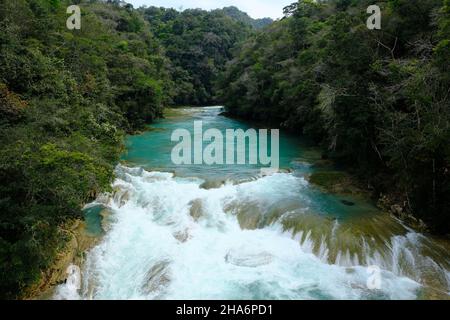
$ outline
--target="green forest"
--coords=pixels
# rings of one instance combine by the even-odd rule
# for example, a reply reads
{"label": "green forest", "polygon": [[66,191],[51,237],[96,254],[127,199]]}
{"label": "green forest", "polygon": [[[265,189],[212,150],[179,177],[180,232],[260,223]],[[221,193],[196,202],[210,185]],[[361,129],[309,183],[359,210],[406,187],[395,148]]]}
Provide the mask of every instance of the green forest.
{"label": "green forest", "polygon": [[[102,192],[110,190],[114,168],[122,151],[124,134],[137,132],[162,115],[166,106],[223,104],[230,116],[266,123],[311,138],[324,149],[323,157],[334,161],[359,177],[375,195],[388,194],[429,225],[435,233],[448,234],[450,227],[450,0],[395,0],[377,1],[383,12],[381,30],[368,30],[366,9],[373,1],[361,0],[298,1],[284,9],[284,17],[274,22],[269,19],[254,19],[233,7],[210,11],[191,9],[182,11],[153,7],[137,8],[119,1],[16,0],[0,2],[0,180],[0,298],[19,298],[27,295],[29,288],[40,281],[43,271],[51,265],[66,240],[65,225],[75,218],[82,218],[82,207]],[[69,30],[66,26],[67,6],[79,3],[82,14],[81,30]]]}
{"label": "green forest", "polygon": [[67,8],[72,2],[55,0],[19,0],[0,2],[0,134],[2,146],[0,154],[0,290],[2,297],[14,298],[26,293],[27,288],[39,281],[41,274],[52,262],[64,242],[64,224],[74,218],[81,217],[83,205],[96,197],[100,192],[109,190],[113,177],[113,170],[121,152],[124,134],[135,132],[162,115],[163,107],[174,103],[203,104],[212,103],[212,83],[231,57],[231,48],[251,32],[251,26],[230,17],[222,11],[208,13],[200,10],[187,10],[182,13],[170,9],[148,8],[140,11],[119,2],[82,1],[82,26],[80,30],[66,29]]}
{"label": "green forest", "polygon": [[253,35],[238,51],[221,76],[220,95],[231,115],[280,125],[302,135],[309,136],[324,147],[324,157],[333,159],[358,175],[375,194],[389,193],[409,210],[432,226],[435,232],[446,233],[450,230],[450,54],[450,0],[390,0],[379,3],[383,14],[381,30],[369,30],[366,25],[367,15],[366,8],[373,2],[344,0],[318,2],[303,0],[286,7],[284,11],[286,18],[273,24],[261,33]]}

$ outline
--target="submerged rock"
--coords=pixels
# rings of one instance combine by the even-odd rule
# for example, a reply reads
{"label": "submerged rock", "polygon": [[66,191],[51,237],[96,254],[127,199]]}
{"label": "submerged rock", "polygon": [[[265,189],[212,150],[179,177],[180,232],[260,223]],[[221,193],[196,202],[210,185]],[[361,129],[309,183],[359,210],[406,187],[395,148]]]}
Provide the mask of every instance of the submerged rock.
{"label": "submerged rock", "polygon": [[203,189],[207,190],[212,189],[216,189],[221,187],[227,182],[224,180],[208,180],[206,181],[200,185],[200,188]]}
{"label": "submerged rock", "polygon": [[323,189],[328,192],[339,194],[363,195],[367,195],[367,191],[359,187],[357,181],[348,174],[344,172],[338,171],[319,171],[311,174],[308,179],[310,183],[319,187]]}
{"label": "submerged rock", "polygon": [[170,262],[166,261],[161,261],[152,266],[147,273],[144,285],[142,287],[143,291],[148,294],[153,293],[167,286],[170,281],[168,267]]}
{"label": "submerged rock", "polygon": [[341,200],[341,204],[342,203],[345,205],[350,206],[354,206],[355,204],[356,203],[346,200]]}
{"label": "submerged rock", "polygon": [[192,201],[188,204],[191,206],[190,209],[190,214],[194,221],[198,221],[203,215],[203,212],[202,203],[201,199],[197,199]]}
{"label": "submerged rock", "polygon": [[186,242],[190,237],[189,231],[187,229],[185,230],[176,232],[173,234],[174,238],[181,242],[182,243]]}
{"label": "submerged rock", "polygon": [[232,250],[226,254],[225,259],[226,262],[237,266],[248,267],[256,267],[264,265],[271,263],[273,258],[271,254],[267,252],[254,253],[250,253],[240,252],[236,250]]}

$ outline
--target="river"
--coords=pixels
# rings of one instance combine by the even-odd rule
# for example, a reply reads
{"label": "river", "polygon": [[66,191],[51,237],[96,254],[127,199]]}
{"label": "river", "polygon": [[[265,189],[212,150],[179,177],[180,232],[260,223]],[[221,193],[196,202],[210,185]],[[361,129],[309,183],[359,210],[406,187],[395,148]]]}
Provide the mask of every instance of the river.
{"label": "river", "polygon": [[[280,172],[264,176],[257,165],[176,166],[172,164],[170,156],[175,143],[170,141],[171,133],[179,127],[193,131],[193,120],[201,120],[205,129],[214,128],[221,130],[238,128],[247,129],[251,125],[220,115],[221,107],[185,108],[154,124],[143,134],[127,137],[127,151],[116,171],[113,193],[103,195],[86,208],[88,229],[102,236],[99,244],[86,253],[85,263],[81,268],[81,282],[76,286],[72,280],[56,288],[53,299],[437,299],[448,299],[450,288],[450,259],[446,242],[416,232],[388,214],[380,211],[365,197],[335,195],[324,192],[309,183],[307,176],[319,168],[315,165],[320,159],[320,152],[308,143],[286,133],[280,134]],[[353,202],[352,206],[345,205],[342,200]]]}

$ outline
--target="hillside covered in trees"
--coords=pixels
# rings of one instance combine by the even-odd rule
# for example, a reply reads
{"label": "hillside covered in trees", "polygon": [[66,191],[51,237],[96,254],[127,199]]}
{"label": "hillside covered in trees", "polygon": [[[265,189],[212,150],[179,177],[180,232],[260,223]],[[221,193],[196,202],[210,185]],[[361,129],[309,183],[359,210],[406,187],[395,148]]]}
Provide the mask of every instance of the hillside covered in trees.
{"label": "hillside covered in trees", "polygon": [[252,31],[250,26],[232,18],[220,11],[187,10],[181,13],[174,10],[154,8],[138,9],[119,1],[76,1],[81,7],[82,17],[81,30],[70,30],[66,28],[67,8],[74,1],[62,0],[19,0],[0,2],[0,137],[2,146],[0,159],[0,296],[11,298],[22,296],[30,286],[39,283],[43,271],[50,265],[67,238],[64,225],[81,216],[82,206],[110,187],[113,177],[113,170],[122,150],[122,140],[125,132],[134,132],[162,115],[163,107],[175,103],[201,104],[211,102],[213,82],[231,57],[230,49]]}
{"label": "hillside covered in trees", "polygon": [[214,86],[218,76],[223,72],[226,62],[232,58],[231,49],[238,43],[244,40],[252,32],[252,27],[247,23],[231,17],[222,10],[216,10],[209,12],[198,9],[189,9],[182,12],[172,9],[151,7],[140,9],[140,11],[154,33],[165,49],[166,55],[171,62],[169,69],[170,74],[174,82],[174,103],[178,105],[211,105],[216,103],[214,95]]}
{"label": "hillside covered in trees", "polygon": [[330,0],[322,1],[301,0],[285,8],[285,18],[252,37],[243,45],[222,76],[219,93],[230,114],[238,117],[266,122],[287,128],[296,133],[309,136],[322,145],[326,151],[324,157],[330,157],[354,171],[377,194],[388,193],[408,211],[423,219],[439,232],[446,233],[450,232],[450,41],[450,0],[387,0],[379,3],[382,13],[382,30],[369,30],[366,25],[368,7],[373,1]]}
{"label": "hillside covered in trees", "polygon": [[270,18],[266,18],[254,19],[250,17],[247,13],[240,11],[237,7],[233,6],[229,6],[231,7],[226,7],[222,9],[218,9],[214,11],[224,12],[226,15],[234,19],[252,27],[256,29],[261,29],[273,23],[273,20]]}

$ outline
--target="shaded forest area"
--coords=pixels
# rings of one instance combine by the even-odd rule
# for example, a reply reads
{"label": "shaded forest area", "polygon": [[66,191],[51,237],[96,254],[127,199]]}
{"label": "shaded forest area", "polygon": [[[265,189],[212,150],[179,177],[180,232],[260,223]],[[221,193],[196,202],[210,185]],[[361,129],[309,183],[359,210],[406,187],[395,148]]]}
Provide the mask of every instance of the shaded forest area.
{"label": "shaded forest area", "polygon": [[436,232],[445,234],[450,232],[450,0],[387,0],[378,2],[382,13],[381,30],[368,30],[366,23],[368,16],[366,10],[374,1],[331,0],[321,1],[301,0],[285,8],[285,18],[274,23],[262,32],[254,35],[240,48],[221,76],[219,93],[230,114],[238,117],[271,123],[275,126],[282,126],[300,135],[309,136],[325,148],[324,158],[330,158],[354,172],[376,195],[389,194],[392,203],[398,203],[407,211],[422,219]]}

